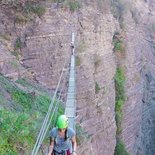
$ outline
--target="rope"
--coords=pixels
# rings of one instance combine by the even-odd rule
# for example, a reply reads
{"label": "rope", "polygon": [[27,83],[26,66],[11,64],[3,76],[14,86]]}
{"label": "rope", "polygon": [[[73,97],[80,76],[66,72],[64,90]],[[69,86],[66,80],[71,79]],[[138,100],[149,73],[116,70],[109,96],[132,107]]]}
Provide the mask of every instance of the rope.
{"label": "rope", "polygon": [[56,89],[50,105],[47,113],[45,118],[43,122],[43,124],[38,136],[34,147],[32,151],[31,155],[37,155],[38,149],[39,151],[40,145],[41,143],[43,138],[45,138],[42,136],[46,135],[43,133],[48,130],[44,130],[46,129],[46,125],[47,125],[50,114],[53,106],[53,104],[55,100],[56,95],[61,81],[64,69],[66,65],[66,60],[65,62],[60,76],[59,81],[57,85],[57,88]]}

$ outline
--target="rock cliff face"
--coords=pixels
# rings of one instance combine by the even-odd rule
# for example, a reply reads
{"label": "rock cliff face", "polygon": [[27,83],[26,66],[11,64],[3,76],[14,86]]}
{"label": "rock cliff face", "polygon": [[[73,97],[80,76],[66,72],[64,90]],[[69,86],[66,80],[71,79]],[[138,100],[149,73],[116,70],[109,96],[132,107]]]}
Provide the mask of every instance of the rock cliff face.
{"label": "rock cliff face", "polygon": [[124,113],[123,122],[123,131],[122,136],[127,148],[131,154],[145,154],[154,155],[154,142],[155,144],[154,137],[154,118],[153,114],[154,108],[154,98],[153,100],[154,92],[154,50],[153,46],[154,42],[154,32],[153,28],[154,18],[154,1],[137,1],[132,2],[131,7],[124,17],[125,30],[126,36],[126,58],[124,63],[126,68],[126,79],[127,77],[126,86],[126,90],[127,100],[123,109],[123,115]]}
{"label": "rock cliff face", "polygon": [[[46,87],[53,90],[56,86],[63,66],[66,62],[66,69],[63,81],[66,85],[64,92],[64,97],[67,90],[67,79],[71,50],[71,32],[75,31],[76,37],[75,37],[77,80],[77,121],[84,129],[84,131],[88,136],[79,147],[79,155],[113,155],[116,143],[115,106],[115,92],[114,77],[117,65],[112,43],[113,37],[115,31],[120,31],[119,25],[113,16],[110,10],[110,4],[106,1],[85,1],[79,11],[72,13],[67,8],[62,8],[56,4],[47,3],[47,7],[46,12],[41,19],[37,18],[34,23],[28,24],[25,26],[11,24],[2,10],[1,12],[2,20],[5,16],[5,21],[1,20],[0,27],[1,32],[9,34],[11,40],[4,39],[4,35],[1,33],[0,52],[0,73],[16,79],[21,76],[32,79]],[[154,61],[155,51],[154,47],[155,31],[155,27],[154,23],[155,19],[155,5],[153,1],[142,1],[138,0],[130,2],[126,0],[126,10],[123,16],[123,31],[126,48],[125,54],[121,63],[125,68],[125,73],[126,79],[125,90],[127,99],[123,107],[122,138],[128,151],[134,155],[151,155],[155,154],[155,95],[155,70]],[[23,46],[20,52],[20,56],[17,61],[17,55],[12,55],[13,44],[20,35]]]}
{"label": "rock cliff face", "polygon": [[104,14],[101,12],[92,8],[92,6],[89,6],[81,10],[79,17],[80,28],[78,35],[78,41],[77,56],[80,62],[77,67],[77,119],[89,135],[92,135],[80,150],[80,154],[86,155],[90,154],[96,154],[100,155],[104,154],[109,155],[114,153],[115,143],[115,133],[116,129],[115,122],[115,115],[114,111],[115,103],[115,98],[114,77],[116,65],[112,48],[112,39],[114,32],[115,28],[115,24],[112,16],[108,10]]}

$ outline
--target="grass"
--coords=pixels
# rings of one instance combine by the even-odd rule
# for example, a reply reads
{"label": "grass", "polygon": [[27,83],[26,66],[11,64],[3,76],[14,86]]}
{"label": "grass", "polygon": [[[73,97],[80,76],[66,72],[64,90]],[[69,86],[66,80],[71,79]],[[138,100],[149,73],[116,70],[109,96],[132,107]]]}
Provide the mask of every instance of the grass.
{"label": "grass", "polygon": [[118,155],[128,155],[127,150],[126,152],[125,146],[122,141],[120,137],[120,136],[122,132],[122,122],[123,114],[122,109],[126,98],[125,95],[124,85],[125,83],[125,76],[124,71],[121,67],[117,68],[115,76],[115,89],[116,93],[115,102],[115,117],[117,129],[116,134],[117,139],[117,143],[115,149],[115,153],[113,154]]}
{"label": "grass", "polygon": [[68,9],[72,12],[76,12],[75,11],[79,10],[80,6],[80,3],[76,0],[54,0],[54,2],[58,3],[62,3],[62,7],[66,8],[70,8]]}
{"label": "grass", "polygon": [[[8,101],[4,101],[8,103],[11,99],[11,102],[7,108],[8,110],[4,109],[4,105],[2,101],[0,103],[0,154],[3,155],[9,154],[12,155],[23,154],[30,154],[30,150],[31,151],[41,126],[41,124],[46,113],[51,102],[50,96],[48,96],[45,92],[43,93],[35,88],[33,92],[29,87],[32,84],[27,84],[27,89],[20,89],[24,87],[19,88],[16,83],[11,82],[10,80],[2,75],[0,75],[0,99],[4,99],[5,95],[10,96],[10,100],[8,96]],[[64,113],[64,109],[61,103],[60,103],[58,107],[58,110],[57,115],[59,115]],[[54,124],[54,118],[51,123],[52,124]],[[26,81],[24,84],[26,88]],[[56,105],[56,101],[55,100],[54,105]],[[3,91],[1,91],[2,88]]]}
{"label": "grass", "polygon": [[34,136],[37,129],[36,130],[35,123],[35,114],[34,114],[31,116],[24,113],[16,113],[1,109],[0,112],[0,134],[0,154],[3,155],[7,154],[14,155],[18,155],[18,152],[21,151],[27,152],[27,150],[30,150],[29,146],[32,146],[34,142]]}
{"label": "grass", "polygon": [[15,47],[15,50],[21,49],[22,47],[22,42],[20,38],[21,37],[18,37],[15,42],[14,49]]}
{"label": "grass", "polygon": [[94,58],[94,64],[95,68],[97,68],[101,62],[101,60],[98,54],[97,56],[95,53]]}
{"label": "grass", "polygon": [[28,14],[33,13],[38,16],[40,17],[44,14],[46,10],[44,9],[46,8],[41,5],[36,3],[27,2],[29,3],[26,3],[25,7],[24,8],[24,13]]}
{"label": "grass", "polygon": [[129,155],[129,154],[126,150],[124,143],[120,140],[117,142],[116,148],[115,146],[115,151],[114,155]]}
{"label": "grass", "polygon": [[15,19],[15,23],[22,24],[24,24],[28,22],[29,20],[28,16],[22,13],[18,12],[17,14],[16,12]]}
{"label": "grass", "polygon": [[44,14],[46,10],[45,11],[45,7],[38,3],[36,2],[28,1],[26,2],[25,2],[23,7],[21,8],[19,7],[21,6],[16,7],[21,9],[19,10],[21,11],[18,11],[18,9],[16,9],[15,19],[15,23],[20,24],[25,24],[30,21],[34,19],[35,16],[42,17]]}
{"label": "grass", "polygon": [[74,0],[75,1],[69,1],[68,3],[70,11],[74,12],[80,8],[80,6],[79,2]]}
{"label": "grass", "polygon": [[113,41],[114,47],[113,51],[116,52],[125,52],[125,44],[121,35],[119,34],[121,33],[116,32],[113,37]]}
{"label": "grass", "polygon": [[13,50],[15,51],[10,51],[12,55],[14,55],[18,61],[20,58],[20,54],[18,50]]}
{"label": "grass", "polygon": [[32,109],[32,106],[34,101],[33,96],[29,93],[27,93],[21,90],[17,89],[11,93],[11,97],[13,101],[21,105],[22,105],[24,111],[27,110],[29,110],[31,107]]}
{"label": "grass", "polygon": [[95,86],[95,94],[98,94],[101,88],[100,87],[98,83],[96,81]]}
{"label": "grass", "polygon": [[85,51],[86,47],[86,44],[83,39],[81,42],[80,40],[78,47],[77,46],[77,51],[81,53]]}
{"label": "grass", "polygon": [[81,60],[79,56],[76,56],[75,61],[76,66],[80,66],[81,64]]}
{"label": "grass", "polygon": [[13,69],[18,69],[19,65],[18,61],[17,60],[13,60],[9,62],[9,63]]}

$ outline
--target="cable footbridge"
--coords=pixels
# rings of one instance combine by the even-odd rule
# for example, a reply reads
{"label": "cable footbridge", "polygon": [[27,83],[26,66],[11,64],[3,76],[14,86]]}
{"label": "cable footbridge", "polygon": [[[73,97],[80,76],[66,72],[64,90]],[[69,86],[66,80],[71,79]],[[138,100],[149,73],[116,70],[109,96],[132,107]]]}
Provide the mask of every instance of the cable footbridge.
{"label": "cable footbridge", "polygon": [[[68,117],[69,121],[69,127],[74,129],[75,131],[75,122],[76,104],[76,83],[75,62],[75,33],[73,32],[71,36],[72,36],[71,45],[71,57],[69,71],[69,84],[68,88],[67,97],[65,108],[65,115]],[[55,122],[59,105],[60,103],[60,97],[62,92],[63,86],[59,93],[59,95],[57,98],[58,91],[60,87],[63,75],[65,70],[66,62],[65,60],[62,70],[54,95],[52,96],[51,103],[48,110],[43,122],[42,126],[39,133],[33,149],[31,155],[37,155],[42,147],[43,142],[51,125],[52,119]],[[43,155],[48,153],[48,149],[45,154],[42,150],[42,153]]]}

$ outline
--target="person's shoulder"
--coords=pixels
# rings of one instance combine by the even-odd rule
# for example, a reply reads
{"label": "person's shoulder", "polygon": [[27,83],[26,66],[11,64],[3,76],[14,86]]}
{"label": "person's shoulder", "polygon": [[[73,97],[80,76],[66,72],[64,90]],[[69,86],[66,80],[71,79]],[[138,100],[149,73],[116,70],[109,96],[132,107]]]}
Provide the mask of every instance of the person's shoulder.
{"label": "person's shoulder", "polygon": [[69,135],[75,135],[75,132],[72,128],[68,127],[67,130]]}
{"label": "person's shoulder", "polygon": [[50,136],[55,137],[57,134],[57,128],[55,127],[56,128],[52,128],[50,132]]}
{"label": "person's shoulder", "polygon": [[54,132],[57,131],[57,128],[55,127],[50,130]]}

